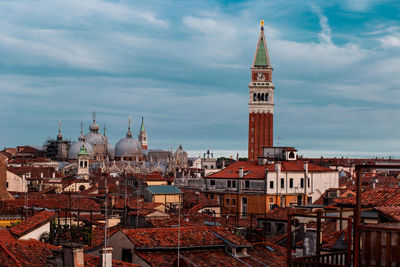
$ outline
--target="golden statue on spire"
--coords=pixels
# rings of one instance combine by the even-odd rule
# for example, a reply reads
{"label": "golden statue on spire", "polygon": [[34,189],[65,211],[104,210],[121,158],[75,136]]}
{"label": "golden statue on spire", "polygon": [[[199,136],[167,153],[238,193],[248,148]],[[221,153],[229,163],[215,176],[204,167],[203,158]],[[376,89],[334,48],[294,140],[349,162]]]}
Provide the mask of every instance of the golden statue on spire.
{"label": "golden statue on spire", "polygon": [[264,20],[262,20],[260,22],[262,28],[264,25]]}

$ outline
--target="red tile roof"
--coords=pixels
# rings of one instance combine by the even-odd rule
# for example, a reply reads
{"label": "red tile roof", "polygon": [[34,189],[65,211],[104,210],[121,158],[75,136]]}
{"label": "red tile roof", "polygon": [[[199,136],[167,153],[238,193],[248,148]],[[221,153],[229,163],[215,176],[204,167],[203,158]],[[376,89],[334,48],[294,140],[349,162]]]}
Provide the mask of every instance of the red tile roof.
{"label": "red tile roof", "polygon": [[24,266],[41,267],[45,266],[47,260],[47,256],[52,255],[51,251],[58,248],[58,247],[35,240],[32,239],[28,240],[18,240],[11,242],[4,241],[0,241],[0,266]]}
{"label": "red tile roof", "polygon": [[381,213],[387,217],[388,217],[391,219],[396,222],[400,222],[400,206],[394,206],[396,207],[390,206],[388,207],[375,207],[375,210],[379,211]]}
{"label": "red tile roof", "polygon": [[[84,259],[85,267],[98,267],[99,265],[99,256],[90,255],[88,254],[84,254]],[[125,262],[116,260],[112,260],[112,266],[131,267],[139,267],[140,265]]]}
{"label": "red tile roof", "polygon": [[16,238],[10,234],[9,230],[5,229],[0,229],[0,242],[15,242],[16,240]]}
{"label": "red tile roof", "polygon": [[11,228],[10,227],[10,232],[15,235],[19,237],[33,230],[38,227],[43,225],[48,222],[54,218],[55,218],[55,213],[53,212],[47,211],[43,211],[38,213],[37,213],[33,216],[28,218],[17,225]]}
{"label": "red tile roof", "polygon": [[[216,173],[207,176],[207,178],[239,178],[239,168],[244,168],[244,178],[251,179],[264,179],[266,168],[270,172],[275,172],[275,164],[271,164],[263,166],[262,165],[258,165],[256,161],[239,161],[230,165],[226,168]],[[294,161],[284,161],[280,162],[282,172],[304,172],[304,162],[300,160]],[[329,168],[316,165],[312,164],[308,164],[308,172],[338,172]]]}
{"label": "red tile roof", "polygon": [[[361,195],[361,203],[363,208],[382,206],[400,206],[400,188],[375,188],[377,189],[365,190]],[[336,205],[341,206],[355,206],[356,202],[356,196],[342,198],[336,200]]]}
{"label": "red tile roof", "polygon": [[61,178],[65,176],[51,167],[39,167],[23,166],[21,167],[8,167],[8,171],[20,176],[30,173],[30,177],[26,177],[27,180],[41,180],[43,175],[43,178],[52,178],[54,173],[56,178]]}
{"label": "red tile roof", "polygon": [[[183,267],[185,261],[185,266],[196,266],[200,267],[217,266],[228,266],[239,267],[243,266],[243,263],[226,253],[224,249],[214,249],[210,250],[181,251],[181,255],[180,262]],[[150,266],[159,267],[175,266],[174,263],[177,259],[177,255],[176,251],[170,252],[151,252],[147,251],[145,252],[135,252],[138,256],[148,263]]]}
{"label": "red tile roof", "polygon": [[[286,266],[287,262],[287,255],[286,248],[280,246],[267,241],[263,242],[255,243],[251,249],[248,249],[248,253],[252,258],[240,258],[244,261],[248,263],[253,266],[260,266],[259,262],[261,262],[268,266],[273,267],[277,267]],[[256,259],[257,261],[253,260]]]}
{"label": "red tile roof", "polygon": [[[137,249],[150,248],[178,248],[178,227],[173,228],[150,228],[128,229],[123,229],[122,232],[127,236]],[[223,241],[212,232],[209,227],[203,226],[198,227],[180,227],[180,247],[197,247],[220,246],[224,245]]]}

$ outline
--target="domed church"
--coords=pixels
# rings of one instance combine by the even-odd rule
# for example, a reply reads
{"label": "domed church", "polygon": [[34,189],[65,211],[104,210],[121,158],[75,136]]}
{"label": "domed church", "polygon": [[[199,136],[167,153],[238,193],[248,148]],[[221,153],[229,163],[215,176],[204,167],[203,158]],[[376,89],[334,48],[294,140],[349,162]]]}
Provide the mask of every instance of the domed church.
{"label": "domed church", "polygon": [[143,153],[142,146],[138,141],[138,140],[133,137],[130,127],[131,121],[131,116],[128,121],[128,130],[126,134],[126,137],[119,140],[115,147],[114,151],[115,155],[114,156],[115,160],[140,161],[144,160],[143,159]]}
{"label": "domed church", "polygon": [[79,151],[80,152],[82,147],[85,147],[88,153],[89,153],[89,157],[90,159],[94,159],[94,151],[92,147],[85,139],[86,139],[84,135],[83,134],[83,122],[81,122],[81,134],[78,138],[78,141],[73,143],[70,148],[68,154],[68,160],[78,160]]}
{"label": "domed church", "polygon": [[92,123],[89,127],[90,132],[85,136],[87,142],[92,146],[94,153],[94,159],[98,161],[103,160],[107,158],[107,156],[111,159],[113,158],[114,150],[111,144],[108,144],[108,138],[105,137],[105,133],[104,132],[104,136],[99,133],[99,128],[100,128],[96,123],[96,114],[94,111],[92,114],[93,118],[93,122]]}

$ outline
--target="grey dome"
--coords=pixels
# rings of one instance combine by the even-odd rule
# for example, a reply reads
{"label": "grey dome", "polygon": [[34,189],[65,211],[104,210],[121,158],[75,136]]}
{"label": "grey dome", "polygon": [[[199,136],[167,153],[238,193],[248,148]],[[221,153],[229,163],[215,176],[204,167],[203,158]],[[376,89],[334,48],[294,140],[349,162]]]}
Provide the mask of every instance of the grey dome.
{"label": "grey dome", "polygon": [[117,157],[131,157],[142,156],[142,148],[138,141],[130,135],[130,137],[127,133],[127,136],[119,141],[116,145],[114,150],[116,158]]}
{"label": "grey dome", "polygon": [[85,136],[86,142],[87,142],[93,146],[94,145],[106,144],[107,142],[106,138],[98,132],[92,131]]}
{"label": "grey dome", "polygon": [[78,155],[82,146],[85,146],[87,150],[89,153],[89,157],[93,159],[94,153],[92,146],[87,142],[86,142],[80,138],[80,140],[76,142],[73,143],[70,148],[68,155],[68,159],[73,160],[74,160],[78,159]]}
{"label": "grey dome", "polygon": [[112,159],[114,158],[114,149],[113,145],[108,143],[107,146],[107,154],[111,160]]}

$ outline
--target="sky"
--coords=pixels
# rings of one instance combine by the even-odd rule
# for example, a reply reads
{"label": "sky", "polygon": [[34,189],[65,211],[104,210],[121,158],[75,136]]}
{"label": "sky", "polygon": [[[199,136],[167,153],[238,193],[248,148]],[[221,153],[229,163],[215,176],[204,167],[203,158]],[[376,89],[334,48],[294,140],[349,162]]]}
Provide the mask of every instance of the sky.
{"label": "sky", "polygon": [[108,140],[113,144],[125,136],[130,114],[133,118],[132,131],[137,135],[143,115],[148,135],[149,148],[176,149],[180,144],[192,154],[202,153],[208,149],[218,155],[239,153],[243,157],[247,156],[248,107],[248,86],[250,79],[250,68],[257,44],[261,19],[265,20],[265,34],[272,66],[275,89],[274,145],[295,146],[300,154],[308,157],[331,156],[365,157],[370,156],[400,157],[400,2],[383,0],[301,1],[288,0],[254,1],[163,1],[46,0],[26,1],[1,0],[0,6],[0,148],[21,145],[42,145],[48,137],[56,137],[60,120],[64,137],[76,141],[80,133],[80,122],[84,121],[84,133],[88,132],[93,110],[97,112],[97,122],[102,128],[106,124]]}

